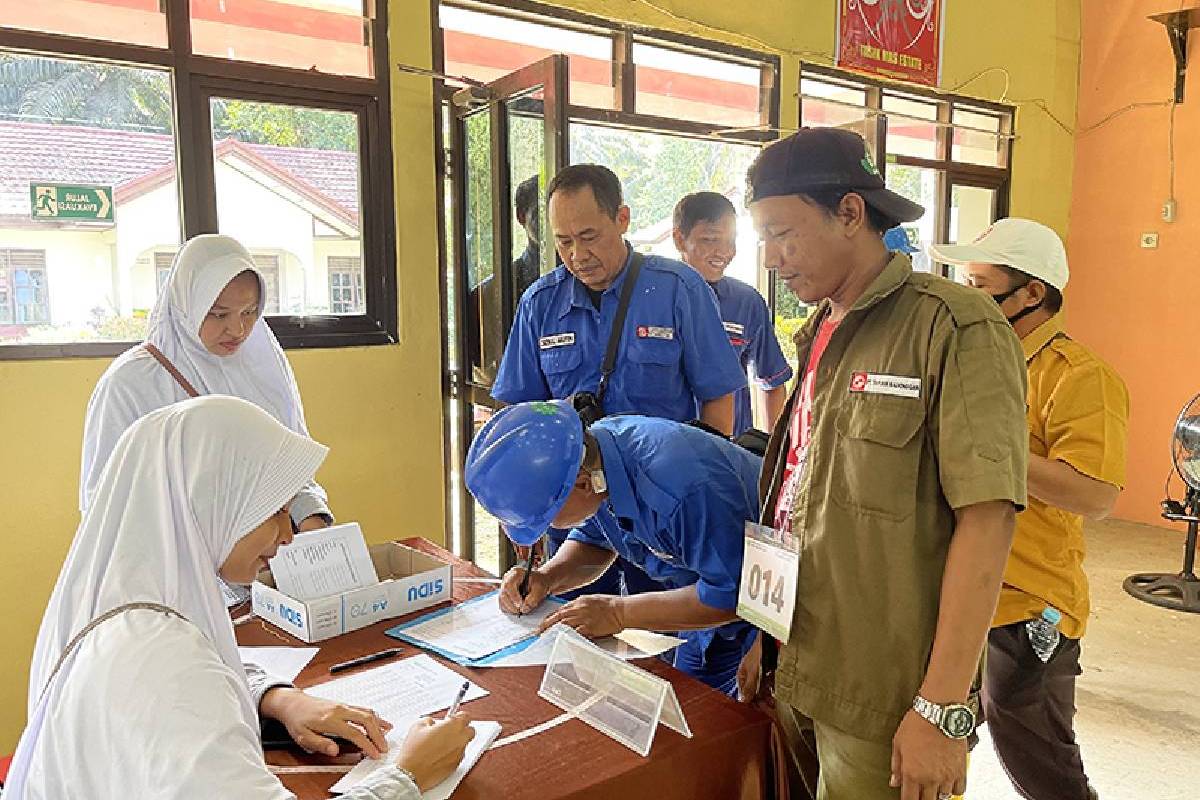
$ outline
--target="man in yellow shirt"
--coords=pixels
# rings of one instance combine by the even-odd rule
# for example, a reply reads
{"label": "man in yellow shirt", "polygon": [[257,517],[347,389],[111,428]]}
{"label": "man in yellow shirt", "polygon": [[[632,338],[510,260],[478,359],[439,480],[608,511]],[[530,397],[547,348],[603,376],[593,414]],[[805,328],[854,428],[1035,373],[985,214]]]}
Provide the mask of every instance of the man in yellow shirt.
{"label": "man in yellow shirt", "polygon": [[1127,388],[1115,370],[1066,334],[1060,313],[1069,272],[1062,242],[1052,230],[1028,219],[1001,219],[971,245],[940,245],[930,248],[936,260],[965,266],[970,284],[992,295],[1020,338],[1028,366],[1028,423],[1030,438],[1027,510],[1020,514],[989,641],[982,699],[984,714],[997,753],[1019,794],[1031,800],[1086,800],[1097,796],[1087,781],[1073,729],[1075,679],[1080,673],[1080,643],[1089,613],[1088,583],[1083,568],[1085,549],[1083,519],[1104,519],[1111,511],[1125,480],[1126,437],[1129,403]]}

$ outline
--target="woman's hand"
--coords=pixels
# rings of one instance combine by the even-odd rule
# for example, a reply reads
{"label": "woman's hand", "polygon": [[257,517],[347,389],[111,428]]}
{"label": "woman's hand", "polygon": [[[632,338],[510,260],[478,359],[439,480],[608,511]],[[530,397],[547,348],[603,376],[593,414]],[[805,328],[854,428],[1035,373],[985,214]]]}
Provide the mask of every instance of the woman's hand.
{"label": "woman's hand", "polygon": [[393,726],[380,718],[370,709],[336,703],[308,695],[297,688],[278,687],[267,691],[260,705],[260,712],[283,723],[294,741],[308,752],[336,756],[339,751],[338,744],[328,737],[335,736],[353,743],[369,757],[377,759],[388,751],[385,735]]}
{"label": "woman's hand", "polygon": [[297,530],[300,532],[306,532],[316,530],[330,526],[328,518],[321,514],[315,514],[307,517],[298,525]]}
{"label": "woman's hand", "polygon": [[435,721],[427,717],[414,722],[400,747],[395,763],[397,767],[409,771],[422,793],[439,784],[451,774],[462,760],[466,747],[474,737],[475,733],[466,714],[459,712],[449,719]]}

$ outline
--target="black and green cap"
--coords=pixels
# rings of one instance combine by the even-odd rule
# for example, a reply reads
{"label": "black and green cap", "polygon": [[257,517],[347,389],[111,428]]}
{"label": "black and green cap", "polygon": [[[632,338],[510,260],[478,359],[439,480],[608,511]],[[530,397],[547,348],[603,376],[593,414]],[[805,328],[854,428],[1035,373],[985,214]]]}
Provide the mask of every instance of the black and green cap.
{"label": "black and green cap", "polygon": [[925,211],[923,207],[886,188],[883,178],[873,162],[862,137],[853,132],[836,128],[803,128],[797,132],[765,148],[748,171],[747,204],[769,197],[804,193],[816,189],[845,189],[861,195],[864,201],[895,222],[910,222],[921,218]]}

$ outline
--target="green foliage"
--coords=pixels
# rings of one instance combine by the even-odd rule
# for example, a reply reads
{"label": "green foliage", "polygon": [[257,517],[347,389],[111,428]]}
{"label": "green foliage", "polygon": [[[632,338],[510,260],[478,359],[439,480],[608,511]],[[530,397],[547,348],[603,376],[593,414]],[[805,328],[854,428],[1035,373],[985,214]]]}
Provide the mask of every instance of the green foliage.
{"label": "green foliage", "polygon": [[48,123],[91,125],[109,128],[125,128],[169,133],[173,126],[171,85],[168,74],[164,71],[26,55],[0,54],[0,117]]}
{"label": "green foliage", "polygon": [[284,105],[238,100],[212,100],[214,138],[230,138],[249,143],[314,149],[356,152],[358,148],[357,117],[351,113]]}

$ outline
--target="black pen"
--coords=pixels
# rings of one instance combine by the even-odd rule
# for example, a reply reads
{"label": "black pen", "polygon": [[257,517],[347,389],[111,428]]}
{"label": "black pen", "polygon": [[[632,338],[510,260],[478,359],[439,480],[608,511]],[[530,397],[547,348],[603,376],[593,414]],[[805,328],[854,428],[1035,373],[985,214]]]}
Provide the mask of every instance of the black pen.
{"label": "black pen", "polygon": [[393,657],[402,653],[404,649],[397,647],[370,654],[353,659],[333,665],[328,669],[331,674],[351,669],[366,664],[371,663]]}
{"label": "black pen", "polygon": [[534,561],[535,557],[531,547],[529,558],[526,562],[526,570],[518,590],[523,606],[528,592],[530,577],[534,567]]}

